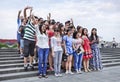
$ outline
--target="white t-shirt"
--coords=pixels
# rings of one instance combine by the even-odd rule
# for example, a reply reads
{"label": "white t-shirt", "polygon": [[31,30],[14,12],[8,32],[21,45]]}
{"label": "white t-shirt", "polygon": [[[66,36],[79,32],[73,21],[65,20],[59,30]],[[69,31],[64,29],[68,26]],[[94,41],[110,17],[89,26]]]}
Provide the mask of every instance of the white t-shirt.
{"label": "white t-shirt", "polygon": [[76,49],[77,49],[81,46],[82,42],[82,39],[80,38],[78,39],[73,39],[73,43]]}
{"label": "white t-shirt", "polygon": [[54,35],[51,39],[51,47],[52,47],[54,52],[57,51],[62,51],[62,45],[61,47],[62,39],[63,38],[56,38]]}
{"label": "white t-shirt", "polygon": [[40,34],[39,27],[36,27],[36,34],[37,40],[36,45],[40,48],[49,48],[49,40],[48,35],[44,34],[45,33],[41,34],[41,32]]}

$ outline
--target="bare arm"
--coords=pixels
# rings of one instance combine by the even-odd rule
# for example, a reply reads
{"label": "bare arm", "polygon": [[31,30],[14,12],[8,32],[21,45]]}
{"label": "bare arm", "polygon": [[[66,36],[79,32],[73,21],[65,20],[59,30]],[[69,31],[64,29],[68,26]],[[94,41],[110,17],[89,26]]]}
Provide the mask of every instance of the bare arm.
{"label": "bare arm", "polygon": [[23,10],[19,10],[18,15],[18,19],[20,19],[20,15],[22,11]]}
{"label": "bare arm", "polygon": [[70,24],[74,26],[74,25],[72,17],[70,21],[72,23]]}
{"label": "bare arm", "polygon": [[47,15],[47,20],[50,21],[51,19],[51,13],[49,13],[48,17]]}
{"label": "bare arm", "polygon": [[25,7],[24,12],[24,17],[27,21],[27,13],[26,13],[28,9],[31,9],[30,14],[31,16],[32,8],[33,7]]}

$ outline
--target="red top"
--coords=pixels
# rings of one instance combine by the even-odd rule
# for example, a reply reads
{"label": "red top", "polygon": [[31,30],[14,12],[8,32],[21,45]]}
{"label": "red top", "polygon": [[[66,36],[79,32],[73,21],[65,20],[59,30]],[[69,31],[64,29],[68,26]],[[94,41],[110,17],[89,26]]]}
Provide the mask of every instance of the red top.
{"label": "red top", "polygon": [[54,35],[54,31],[48,30],[47,29],[47,33],[49,38],[49,46],[51,42],[51,39],[50,41],[51,37],[55,36]]}
{"label": "red top", "polygon": [[90,43],[89,39],[85,36],[81,37],[83,38],[84,44],[83,45],[84,51],[88,53],[89,54],[93,53],[91,51]]}

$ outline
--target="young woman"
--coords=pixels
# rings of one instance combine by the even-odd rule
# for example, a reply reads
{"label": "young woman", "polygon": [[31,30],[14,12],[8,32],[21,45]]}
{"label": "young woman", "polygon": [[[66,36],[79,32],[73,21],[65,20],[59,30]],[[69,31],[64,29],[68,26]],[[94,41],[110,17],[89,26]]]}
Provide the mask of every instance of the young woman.
{"label": "young woman", "polygon": [[38,46],[38,60],[39,58],[38,62],[39,60],[38,64],[39,74],[39,78],[43,77],[42,76],[46,78],[47,78],[46,73],[47,67],[47,63],[49,51],[49,40],[48,36],[46,32],[46,28],[44,24],[42,25],[40,25],[38,29],[37,27],[37,30],[41,31],[37,33],[37,41],[36,45]]}
{"label": "young woman", "polygon": [[49,46],[50,48],[48,62],[49,60],[49,70],[51,71],[55,70],[53,68],[53,59],[51,49],[51,37],[55,36],[54,35],[54,25],[50,25],[48,31],[47,29],[47,33],[49,37]]}
{"label": "young woman", "polygon": [[83,53],[84,51],[82,46],[83,42],[81,38],[78,37],[80,37],[78,32],[77,31],[73,33],[73,44],[74,54],[73,52],[74,58],[74,66],[75,70],[77,73],[81,73],[81,69],[82,63]]}
{"label": "young woman", "polygon": [[99,38],[97,34],[97,29],[95,28],[93,28],[91,32],[90,40],[91,42],[91,46],[93,57],[91,60],[93,61],[91,62],[93,67],[93,70],[101,70],[102,68],[102,64],[101,59],[100,50],[98,46],[99,42]]}
{"label": "young woman", "polygon": [[88,30],[85,28],[83,28],[82,33],[82,38],[84,42],[83,46],[84,50],[83,63],[85,73],[86,72],[90,72],[91,70],[89,68],[89,61],[91,57],[92,59],[92,54],[90,44],[90,42],[88,38]]}
{"label": "young woman", "polygon": [[62,43],[61,45],[62,41],[62,36],[61,38],[60,33],[58,29],[55,29],[54,31],[54,35],[51,39],[51,42],[52,54],[54,61],[54,66],[55,76],[62,76],[61,73],[61,68],[62,54],[63,52],[62,47]]}
{"label": "young woman", "polygon": [[80,38],[81,36],[83,27],[79,26],[77,26],[77,33],[78,31]]}
{"label": "young woman", "polygon": [[66,68],[66,74],[71,73],[69,74],[73,74],[73,72],[71,70],[72,65],[73,51],[73,47],[72,49],[73,45],[73,39],[71,35],[72,33],[72,29],[70,28],[68,28],[67,33],[67,35],[63,37],[63,39],[65,47],[65,54],[67,55]]}

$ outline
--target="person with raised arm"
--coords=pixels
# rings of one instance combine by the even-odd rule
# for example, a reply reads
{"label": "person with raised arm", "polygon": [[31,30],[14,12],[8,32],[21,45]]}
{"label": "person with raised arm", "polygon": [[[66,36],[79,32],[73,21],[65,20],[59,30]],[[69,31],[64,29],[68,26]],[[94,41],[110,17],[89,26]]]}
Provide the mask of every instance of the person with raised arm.
{"label": "person with raised arm", "polygon": [[38,64],[39,76],[37,77],[42,78],[43,77],[47,78],[46,72],[47,70],[47,63],[49,52],[49,39],[48,35],[46,31],[46,27],[45,22],[44,23],[40,25],[37,27],[36,26],[36,30],[37,34],[36,32],[37,41],[36,45],[38,48],[38,62],[39,60]]}
{"label": "person with raised arm", "polygon": [[23,10],[19,10],[17,18],[17,23],[18,27],[17,32],[17,42],[18,52],[20,55],[20,35],[19,28],[21,24],[21,20],[23,19],[23,16],[20,16],[22,11]]}
{"label": "person with raised arm", "polygon": [[[31,15],[32,9],[32,7],[26,7],[24,10],[24,14],[25,20],[27,20],[27,22],[24,33],[24,38],[23,36],[24,40],[24,69],[27,70],[28,70],[28,65],[32,71],[33,69],[34,71],[33,61],[34,51],[36,38],[35,40],[35,33],[36,35],[35,30],[35,25],[39,24],[38,23],[38,17]],[[30,15],[27,19],[27,16],[26,12],[29,8],[30,12]],[[28,59],[29,56],[29,65],[27,60]]]}

